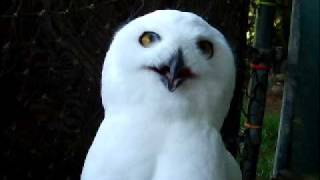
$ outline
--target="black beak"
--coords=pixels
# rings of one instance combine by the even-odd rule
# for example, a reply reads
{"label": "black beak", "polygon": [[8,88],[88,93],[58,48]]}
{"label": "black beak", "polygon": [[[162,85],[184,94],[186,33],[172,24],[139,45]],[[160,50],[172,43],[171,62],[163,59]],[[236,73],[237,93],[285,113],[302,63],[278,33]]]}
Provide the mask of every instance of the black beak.
{"label": "black beak", "polygon": [[164,76],[161,77],[161,79],[164,84],[168,89],[171,92],[175,91],[177,87],[181,85],[184,80],[184,79],[179,77],[178,75],[180,71],[184,68],[184,62],[182,52],[179,48],[178,52],[173,55],[169,60],[169,65],[168,63],[169,68],[169,72]]}
{"label": "black beak", "polygon": [[191,70],[187,67],[185,66],[182,51],[179,49],[176,53],[171,56],[167,64],[162,65],[159,67],[148,67],[148,69],[152,70],[160,74],[161,80],[166,87],[171,92],[175,91],[186,79],[194,77],[194,75]]}

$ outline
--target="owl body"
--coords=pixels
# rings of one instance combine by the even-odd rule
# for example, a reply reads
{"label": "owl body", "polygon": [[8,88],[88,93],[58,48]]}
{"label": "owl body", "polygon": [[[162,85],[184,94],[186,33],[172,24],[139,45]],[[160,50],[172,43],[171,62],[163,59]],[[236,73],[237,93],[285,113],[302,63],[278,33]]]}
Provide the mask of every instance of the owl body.
{"label": "owl body", "polygon": [[230,104],[234,88],[235,74],[234,60],[231,51],[222,34],[195,14],[173,10],[161,10],[143,16],[132,21],[117,32],[106,56],[102,74],[102,100],[105,110],[105,118],[102,122],[88,153],[81,177],[82,180],[208,180],[214,179],[225,180],[241,180],[241,174],[237,163],[225,148],[219,132]]}

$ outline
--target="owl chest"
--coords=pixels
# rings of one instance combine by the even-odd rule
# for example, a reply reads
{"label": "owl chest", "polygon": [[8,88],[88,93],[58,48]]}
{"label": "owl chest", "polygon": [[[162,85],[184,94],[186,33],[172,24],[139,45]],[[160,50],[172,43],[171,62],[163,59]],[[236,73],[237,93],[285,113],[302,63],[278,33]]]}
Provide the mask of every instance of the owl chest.
{"label": "owl chest", "polygon": [[185,178],[194,176],[194,173],[200,170],[208,174],[212,174],[211,170],[215,166],[214,162],[219,162],[218,152],[220,148],[211,143],[215,141],[207,128],[203,128],[185,123],[159,123],[155,122],[151,124],[145,123],[141,124],[131,123],[122,123],[110,125],[101,125],[87,157],[93,162],[89,163],[96,167],[101,167],[100,173],[107,179],[122,180],[135,180],[166,179],[170,177],[180,177],[182,174]]}

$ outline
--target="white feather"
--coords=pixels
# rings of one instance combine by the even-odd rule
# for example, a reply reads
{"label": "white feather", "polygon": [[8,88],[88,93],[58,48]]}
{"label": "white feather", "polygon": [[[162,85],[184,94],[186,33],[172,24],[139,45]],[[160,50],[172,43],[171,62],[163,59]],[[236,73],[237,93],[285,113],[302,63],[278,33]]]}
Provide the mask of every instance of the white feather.
{"label": "white feather", "polygon": [[[102,100],[105,110],[105,118],[102,122],[86,158],[81,177],[82,180],[215,180],[241,180],[240,170],[236,162],[224,146],[219,131],[230,105],[235,83],[235,71],[233,55],[222,34],[195,14],[173,10],[159,10],[133,20],[117,32],[106,56],[102,74]],[[186,81],[173,92],[168,91],[161,81],[158,74],[140,67],[147,66],[156,66],[166,61],[178,48],[182,49],[185,63],[198,77]],[[139,38],[144,31],[153,31],[161,36],[161,40],[149,48],[142,47],[139,43]],[[214,46],[214,56],[208,60],[199,50],[196,43],[200,39],[206,39],[212,42]]]}

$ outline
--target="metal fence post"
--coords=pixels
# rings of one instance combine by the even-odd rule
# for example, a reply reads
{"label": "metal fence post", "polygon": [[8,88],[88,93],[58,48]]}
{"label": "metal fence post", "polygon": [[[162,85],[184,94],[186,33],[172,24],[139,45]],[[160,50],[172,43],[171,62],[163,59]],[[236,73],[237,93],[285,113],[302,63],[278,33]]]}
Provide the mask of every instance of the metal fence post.
{"label": "metal fence post", "polygon": [[243,175],[243,180],[252,180],[256,179],[256,175],[257,165],[261,140],[261,136],[263,121],[266,97],[268,82],[268,77],[272,60],[273,59],[272,42],[273,26],[275,10],[275,5],[276,5],[274,0],[266,0],[262,1],[257,1],[258,6],[256,20],[255,22],[256,26],[256,33],[254,45],[258,52],[258,54],[252,61],[250,66],[251,68],[251,73],[250,84],[248,88],[249,92],[249,98],[247,110],[248,114],[247,118],[248,118],[245,124],[246,129],[244,133],[244,147],[242,157],[241,164]]}

